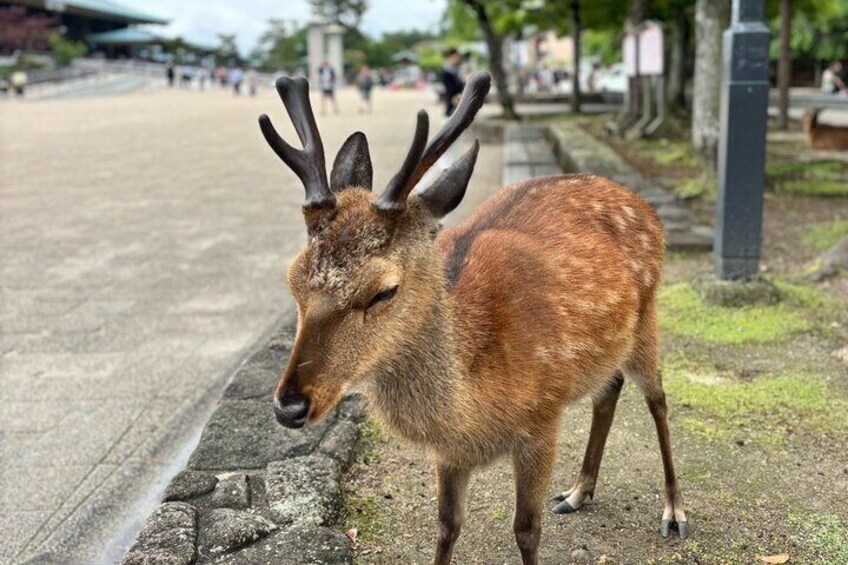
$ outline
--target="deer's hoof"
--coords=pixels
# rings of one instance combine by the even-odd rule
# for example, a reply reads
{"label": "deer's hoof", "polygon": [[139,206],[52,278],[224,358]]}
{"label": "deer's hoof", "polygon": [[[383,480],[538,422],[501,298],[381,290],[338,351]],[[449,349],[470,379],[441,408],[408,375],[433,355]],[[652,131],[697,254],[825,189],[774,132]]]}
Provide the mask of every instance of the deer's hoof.
{"label": "deer's hoof", "polygon": [[556,514],[567,514],[575,512],[576,510],[568,501],[563,499],[561,502],[554,507],[553,512]]}
{"label": "deer's hoof", "polygon": [[687,521],[682,521],[678,522],[670,519],[663,519],[661,526],[661,536],[666,539],[670,536],[672,529],[676,530],[680,539],[687,539],[690,535],[690,529]]}

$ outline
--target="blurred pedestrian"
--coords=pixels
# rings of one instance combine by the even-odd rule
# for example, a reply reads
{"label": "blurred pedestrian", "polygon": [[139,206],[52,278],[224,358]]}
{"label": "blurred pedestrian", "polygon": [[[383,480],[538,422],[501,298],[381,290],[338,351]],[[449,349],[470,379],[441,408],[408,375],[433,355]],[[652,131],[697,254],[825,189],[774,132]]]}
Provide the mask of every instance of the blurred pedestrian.
{"label": "blurred pedestrian", "polygon": [[13,72],[10,78],[10,82],[13,90],[16,96],[20,97],[24,96],[26,87],[28,83],[28,77],[27,73],[23,70],[18,70]]}
{"label": "blurred pedestrian", "polygon": [[843,70],[843,64],[839,61],[833,61],[822,74],[822,81],[821,88],[823,93],[828,94],[848,93],[844,79],[842,74]]}
{"label": "blurred pedestrian", "polygon": [[242,83],[244,79],[244,71],[238,67],[233,67],[229,72],[227,78],[227,82],[232,86],[234,95],[239,96],[241,93],[241,89]]}
{"label": "blurred pedestrian", "polygon": [[458,98],[464,88],[464,82],[460,74],[461,65],[463,60],[462,55],[454,48],[450,48],[444,52],[445,63],[440,74],[440,80],[444,87],[444,93],[446,109],[446,116],[451,116],[455,109]]}
{"label": "blurred pedestrian", "polygon": [[356,81],[357,86],[359,90],[361,99],[359,113],[372,113],[373,109],[372,99],[371,101],[373,87],[375,82],[372,71],[368,65],[363,65],[358,74]]}
{"label": "blurred pedestrian", "polygon": [[319,69],[319,83],[322,94],[321,103],[321,114],[326,115],[326,105],[328,101],[332,105],[334,114],[339,114],[339,109],[335,97],[335,93],[337,82],[337,78],[335,70],[328,61],[324,61]]}
{"label": "blurred pedestrian", "polygon": [[247,73],[246,81],[248,86],[249,95],[254,97],[257,93],[258,89],[258,75],[255,69],[250,69]]}
{"label": "blurred pedestrian", "polygon": [[173,63],[168,63],[166,70],[166,76],[169,87],[173,87],[175,78],[175,71]]}
{"label": "blurred pedestrian", "polygon": [[181,82],[181,86],[185,88],[191,88],[194,72],[193,66],[189,65],[184,65],[182,68]]}

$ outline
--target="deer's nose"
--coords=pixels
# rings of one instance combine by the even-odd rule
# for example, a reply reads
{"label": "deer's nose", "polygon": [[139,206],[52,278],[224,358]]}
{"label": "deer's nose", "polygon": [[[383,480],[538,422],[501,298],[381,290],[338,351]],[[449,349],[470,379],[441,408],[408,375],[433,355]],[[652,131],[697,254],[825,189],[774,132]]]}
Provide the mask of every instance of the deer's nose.
{"label": "deer's nose", "polygon": [[278,423],[288,428],[301,428],[306,424],[310,408],[310,402],[308,398],[299,394],[287,394],[280,398],[275,399],[274,404],[274,412]]}

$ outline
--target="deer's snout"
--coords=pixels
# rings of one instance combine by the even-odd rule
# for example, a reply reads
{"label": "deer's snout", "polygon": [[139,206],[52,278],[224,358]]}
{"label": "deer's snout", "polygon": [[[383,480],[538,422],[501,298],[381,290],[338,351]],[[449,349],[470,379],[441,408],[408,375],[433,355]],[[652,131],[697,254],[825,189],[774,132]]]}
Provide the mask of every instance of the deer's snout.
{"label": "deer's snout", "polygon": [[282,425],[288,428],[301,428],[307,423],[311,405],[309,398],[298,393],[288,393],[275,398],[273,407],[276,419]]}

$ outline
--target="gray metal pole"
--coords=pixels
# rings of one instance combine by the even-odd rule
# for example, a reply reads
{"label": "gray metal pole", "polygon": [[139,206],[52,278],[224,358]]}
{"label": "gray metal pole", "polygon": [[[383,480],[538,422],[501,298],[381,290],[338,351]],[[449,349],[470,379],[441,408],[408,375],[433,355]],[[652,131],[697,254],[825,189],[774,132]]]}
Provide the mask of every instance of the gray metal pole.
{"label": "gray metal pole", "polygon": [[720,120],[721,128],[718,159],[719,189],[715,249],[715,271],[718,278],[726,280],[741,280],[753,278],[758,273],[762,234],[763,197],[765,178],[766,137],[769,83],[768,78],[768,63],[770,32],[764,21],[764,0],[733,0],[731,25],[723,34],[723,67]]}

